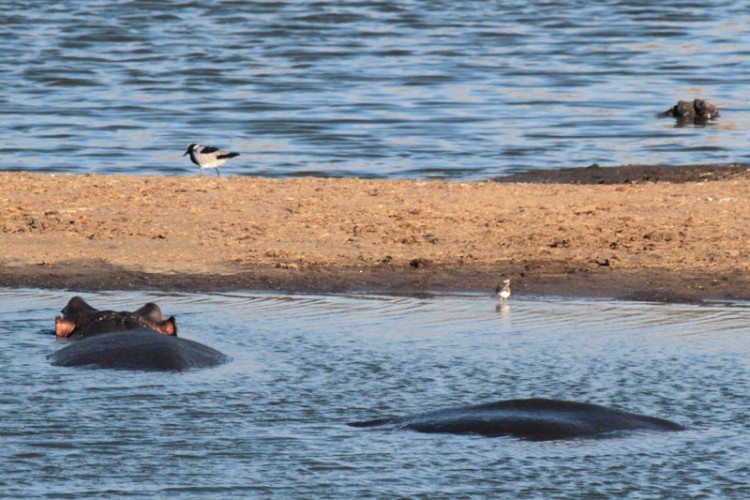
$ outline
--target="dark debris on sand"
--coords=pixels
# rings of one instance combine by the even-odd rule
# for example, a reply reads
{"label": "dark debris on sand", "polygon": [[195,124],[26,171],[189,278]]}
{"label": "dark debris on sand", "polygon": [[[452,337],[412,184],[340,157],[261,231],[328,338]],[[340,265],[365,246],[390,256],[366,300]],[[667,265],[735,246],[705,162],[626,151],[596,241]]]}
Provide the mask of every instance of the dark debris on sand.
{"label": "dark debris on sand", "polygon": [[731,179],[745,179],[750,178],[750,165],[732,163],[730,164],[703,164],[672,166],[666,165],[630,165],[607,167],[602,167],[596,164],[584,167],[550,170],[528,171],[492,178],[493,181],[504,183],[516,183],[520,182],[535,183],[584,184],[635,184],[649,182],[661,182],[678,183],[712,181]]}

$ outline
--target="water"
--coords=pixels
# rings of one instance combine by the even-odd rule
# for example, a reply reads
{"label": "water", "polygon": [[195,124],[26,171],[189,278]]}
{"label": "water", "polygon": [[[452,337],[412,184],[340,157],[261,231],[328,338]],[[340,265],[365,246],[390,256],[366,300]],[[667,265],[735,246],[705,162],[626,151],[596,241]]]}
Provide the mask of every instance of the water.
{"label": "water", "polygon": [[[44,357],[59,347],[51,334],[53,317],[72,295],[64,291],[0,289],[0,416],[0,497],[341,498],[380,497],[465,498],[470,496],[520,498],[596,497],[747,498],[750,493],[750,422],[746,398],[750,391],[750,310],[746,304],[703,306],[518,298],[505,311],[497,312],[492,297],[464,296],[413,297],[272,295],[243,293],[203,295],[110,292],[85,295],[94,306],[131,310],[152,299],[178,318],[182,335],[232,354],[234,361],[221,367],[179,374],[125,372],[49,366]],[[504,399],[535,396],[589,401],[671,419],[692,428],[684,433],[637,433],[610,439],[542,442],[350,428],[347,421]]]}
{"label": "water", "polygon": [[[242,154],[225,168],[224,174],[274,176],[436,177],[474,180],[511,172],[547,168],[599,165],[750,161],[750,106],[746,90],[750,75],[750,10],[743,0],[705,2],[621,0],[599,1],[362,1],[270,2],[187,0],[110,2],[66,0],[34,3],[5,0],[0,21],[0,170],[128,174],[195,175],[196,169],[181,155],[190,142],[226,147]],[[675,128],[672,120],[657,120],[654,116],[682,99],[709,98],[723,111],[719,122],[704,128]]]}

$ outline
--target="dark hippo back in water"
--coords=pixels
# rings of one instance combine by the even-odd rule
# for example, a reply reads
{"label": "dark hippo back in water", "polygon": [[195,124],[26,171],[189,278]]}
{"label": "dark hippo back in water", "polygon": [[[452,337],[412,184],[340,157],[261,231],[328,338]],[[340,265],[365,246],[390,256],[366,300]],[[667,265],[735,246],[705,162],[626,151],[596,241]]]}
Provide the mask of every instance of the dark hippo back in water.
{"label": "dark hippo back in water", "polygon": [[130,370],[174,371],[183,371],[191,369],[213,367],[227,362],[229,358],[221,352],[200,343],[174,336],[168,336],[147,328],[141,328],[124,333],[118,332],[102,334],[79,340],[48,356],[52,364],[58,366],[88,366],[102,368]]}
{"label": "dark hippo back in water", "polygon": [[429,433],[474,434],[490,437],[511,436],[535,441],[590,437],[602,437],[610,433],[635,430],[666,431],[684,430],[683,426],[667,420],[628,412],[592,404],[538,398],[511,400],[417,414],[408,416],[349,423],[355,427],[392,426],[396,428]]}

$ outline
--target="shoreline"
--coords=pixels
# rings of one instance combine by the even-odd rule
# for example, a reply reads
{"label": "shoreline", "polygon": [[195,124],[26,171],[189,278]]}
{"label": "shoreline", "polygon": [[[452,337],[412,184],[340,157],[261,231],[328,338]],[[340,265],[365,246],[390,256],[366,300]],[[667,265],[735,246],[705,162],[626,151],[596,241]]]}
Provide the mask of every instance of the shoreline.
{"label": "shoreline", "polygon": [[[0,286],[89,290],[156,290],[201,292],[237,290],[315,293],[373,293],[492,292],[503,277],[511,277],[514,296],[528,294],[684,302],[708,299],[750,300],[750,202],[750,176],[745,166],[708,166],[719,173],[712,176],[694,166],[670,167],[670,182],[653,182],[653,167],[643,167],[641,181],[635,166],[580,169],[570,182],[570,169],[546,172],[542,183],[510,182],[461,182],[406,180],[155,177],[0,172]],[[691,179],[674,180],[681,169]],[[613,175],[612,183],[602,182],[602,175]],[[581,181],[581,175],[592,175],[591,182]],[[627,183],[616,180],[625,174]]]}
{"label": "shoreline", "polygon": [[[423,295],[449,293],[476,293],[494,297],[494,289],[497,284],[493,277],[496,270],[477,266],[411,271],[395,268],[374,269],[324,268],[297,270],[262,268],[225,275],[178,274],[144,273],[115,267],[101,262],[74,262],[77,269],[73,272],[54,270],[40,264],[0,270],[0,286],[10,288],[63,289],[82,292],[118,290],[200,293],[241,291],[316,294],[344,294],[365,293],[381,295]],[[511,270],[504,274],[512,277],[513,298],[527,295],[676,303],[699,303],[705,301],[750,301],[750,274],[710,276],[704,273],[684,272],[677,274],[667,270],[621,271],[603,272],[567,269],[561,265],[558,273],[550,273],[549,263],[541,263],[536,271],[525,272],[523,277],[514,276]]]}

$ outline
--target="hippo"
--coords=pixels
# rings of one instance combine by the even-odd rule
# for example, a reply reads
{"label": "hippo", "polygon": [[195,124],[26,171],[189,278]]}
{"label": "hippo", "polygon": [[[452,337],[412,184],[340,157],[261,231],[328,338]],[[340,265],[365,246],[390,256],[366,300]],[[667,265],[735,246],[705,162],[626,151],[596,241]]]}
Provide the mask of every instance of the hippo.
{"label": "hippo", "polygon": [[165,320],[158,305],[149,302],[134,312],[101,311],[94,308],[87,303],[79,296],[74,296],[62,310],[63,316],[55,317],[55,330],[57,337],[66,338],[66,337],[83,338],[104,333],[123,332],[143,327],[148,328],[166,335],[177,336],[176,319],[172,316]]}
{"label": "hippo", "polygon": [[228,357],[215,349],[191,340],[165,335],[149,328],[137,328],[126,333],[120,332],[105,333],[71,342],[69,345],[51,354],[48,358],[53,366],[85,366],[114,369],[129,370],[171,371],[184,371],[189,369],[213,367],[228,362]]}
{"label": "hippo", "polygon": [[69,340],[69,345],[47,356],[53,366],[88,366],[102,368],[134,370],[182,371],[194,368],[212,367],[226,362],[230,359],[221,352],[197,342],[177,337],[176,319],[172,316],[165,320],[158,305],[150,302],[134,312],[101,311],[92,307],[81,298],[76,296],[71,299],[62,311],[63,315],[55,318],[55,330],[57,338]]}
{"label": "hippo", "polygon": [[718,108],[704,99],[694,99],[692,102],[688,101],[680,101],[673,107],[657,115],[658,118],[669,117],[675,117],[678,125],[682,126],[691,124],[704,125],[708,122],[714,120],[720,116]]}
{"label": "hippo", "polygon": [[593,404],[540,398],[509,400],[456,408],[446,409],[406,416],[347,423],[353,427],[374,427],[389,426],[396,429],[408,429],[425,433],[473,434],[489,437],[506,436],[535,441],[558,440],[562,439],[607,437],[619,432],[640,430],[649,431],[677,431],[686,429],[682,425],[663,419],[637,414]]}

